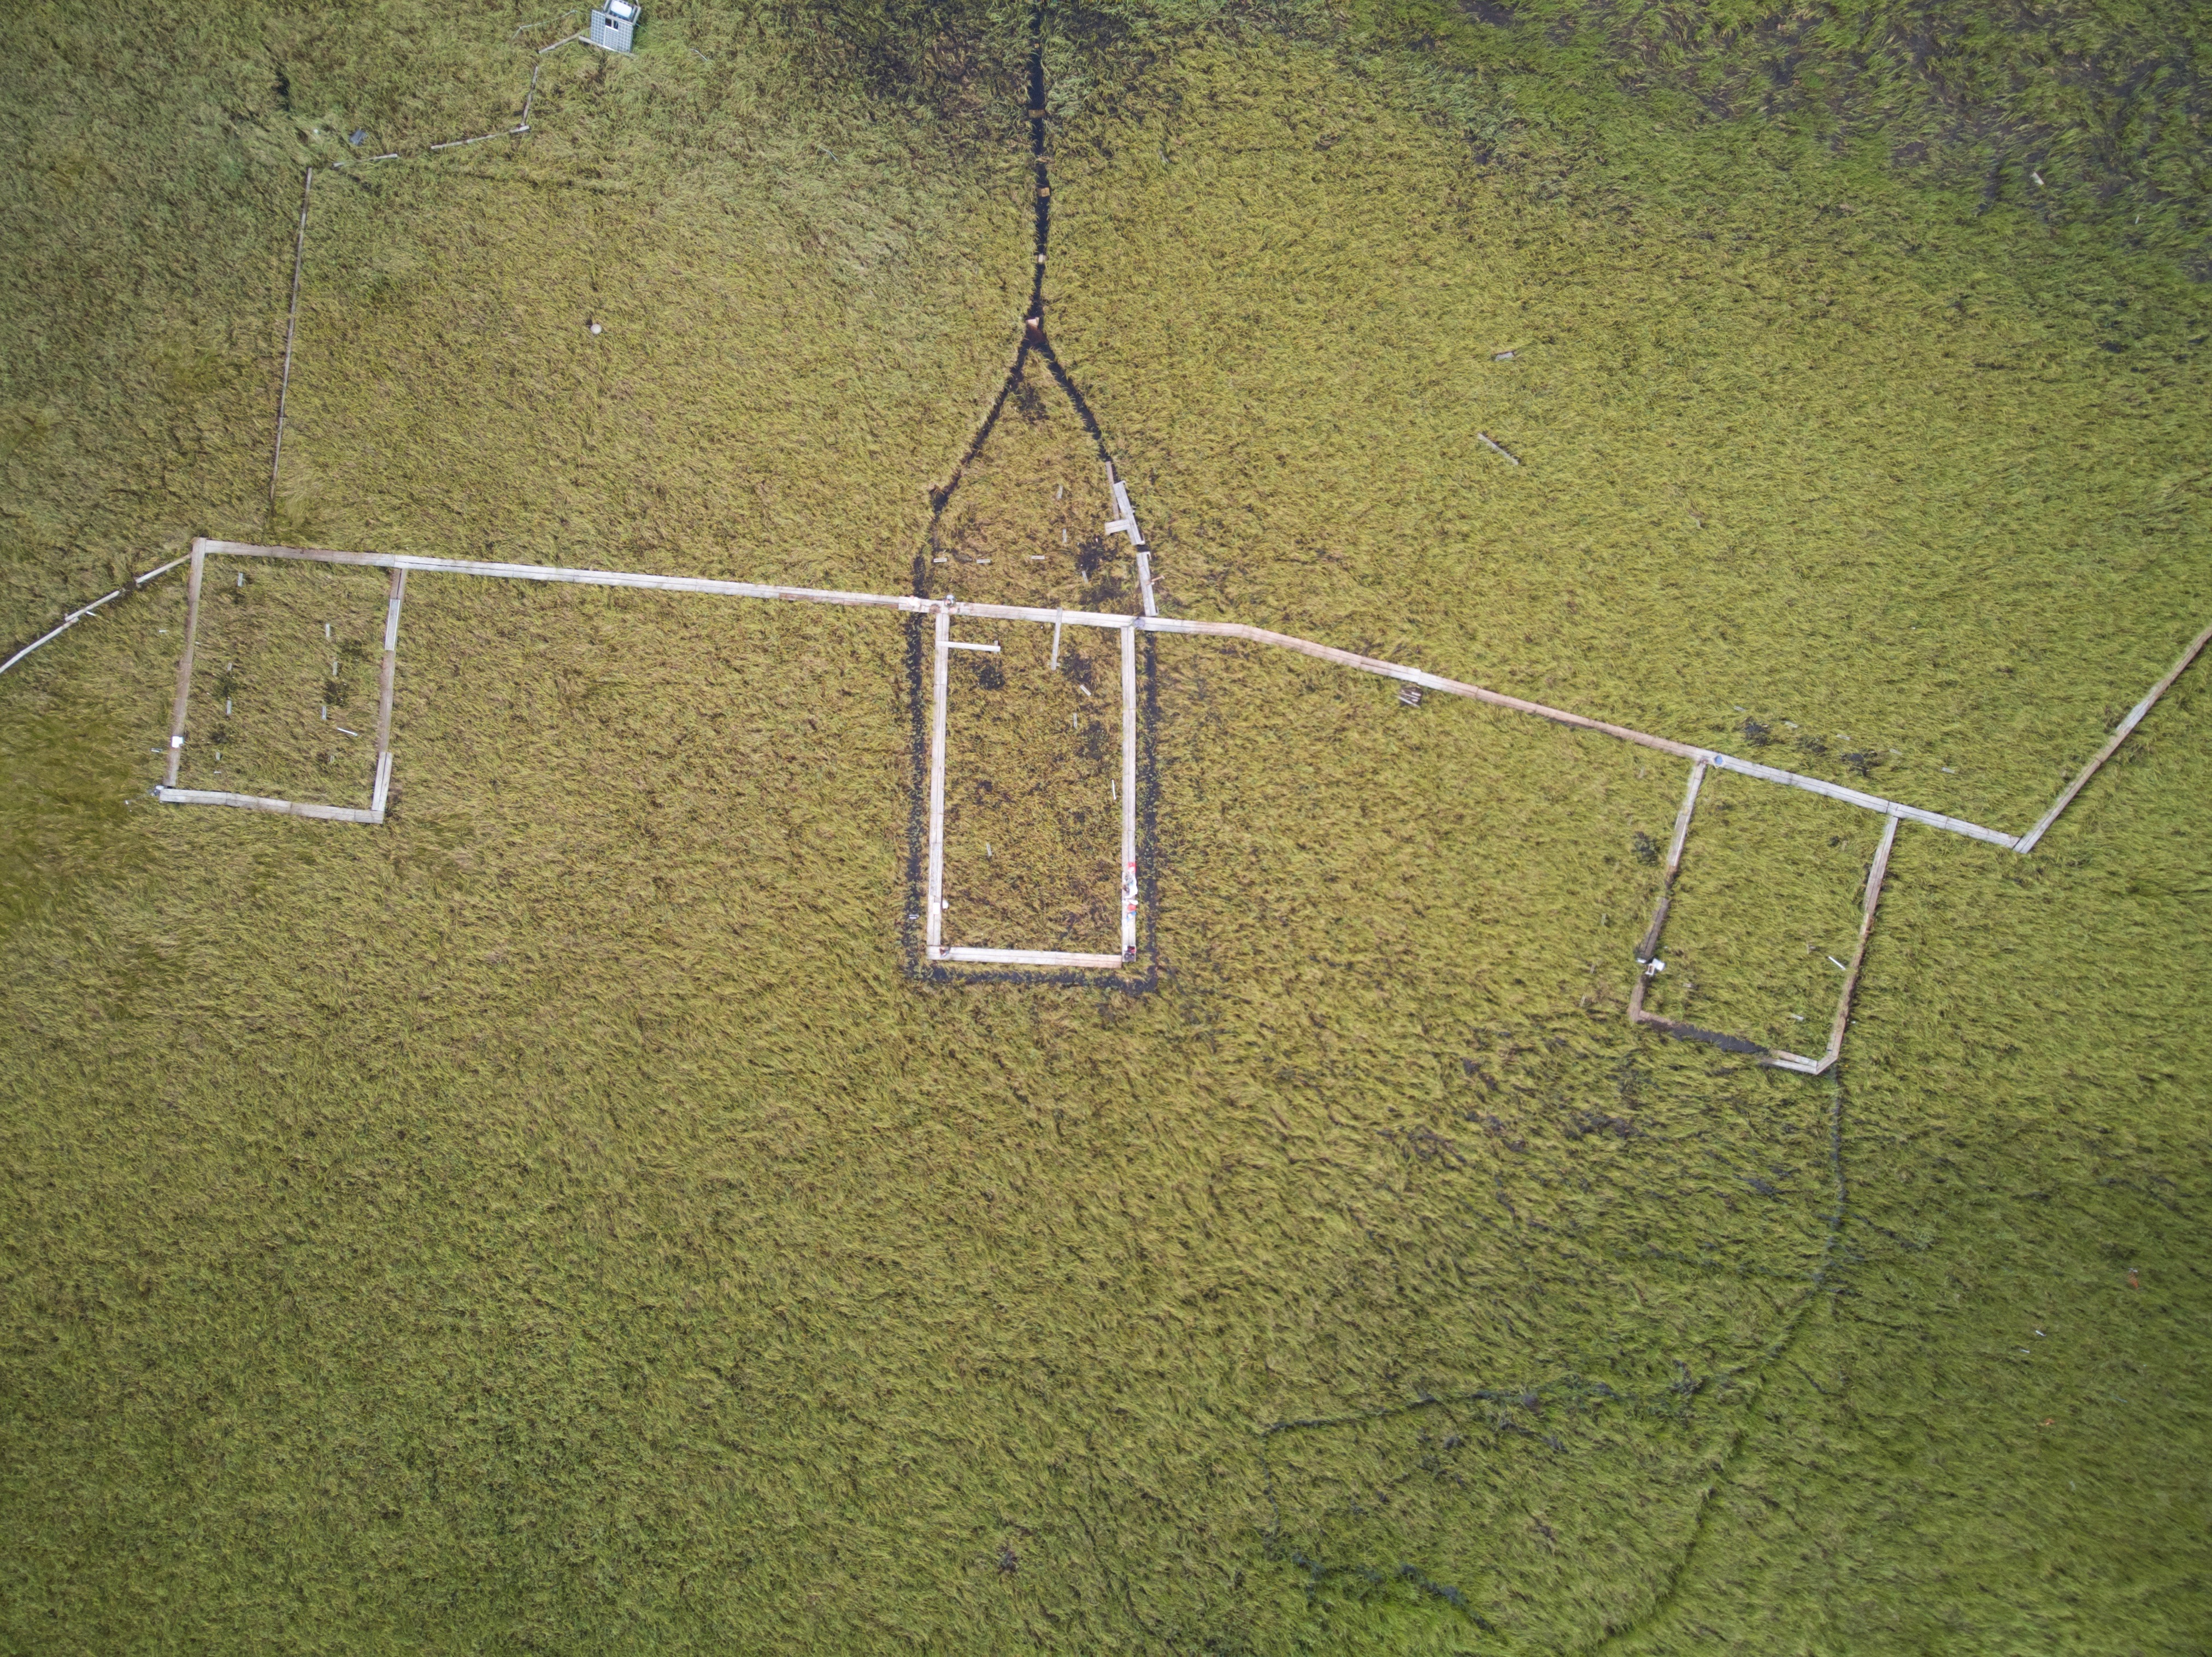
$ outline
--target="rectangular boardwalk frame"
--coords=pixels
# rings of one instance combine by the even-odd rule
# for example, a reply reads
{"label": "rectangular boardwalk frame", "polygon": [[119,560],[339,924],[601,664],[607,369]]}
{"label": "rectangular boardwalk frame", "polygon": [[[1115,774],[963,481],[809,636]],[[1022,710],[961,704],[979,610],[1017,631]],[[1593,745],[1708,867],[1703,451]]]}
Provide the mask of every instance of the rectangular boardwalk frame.
{"label": "rectangular boardwalk frame", "polygon": [[1701,762],[1694,766],[1677,819],[1662,874],[1661,894],[1653,919],[1635,951],[1637,970],[1629,1000],[1630,1021],[1656,1027],[1670,1035],[1758,1057],[1760,1064],[1816,1077],[1832,1067],[1838,1058],[1886,873],[1901,817],[1888,814],[1866,881],[1862,922],[1825,1055],[1817,1059],[1764,1046],[1749,1039],[1711,1031],[1648,1012],[1644,1008],[1644,991],[1655,972],[1658,949],[1692,819],[1707,767]]}
{"label": "rectangular boardwalk frame", "polygon": [[185,746],[185,732],[195,655],[205,557],[211,552],[236,555],[232,544],[197,539],[190,556],[185,634],[174,700],[164,783],[154,791],[162,803],[220,806],[324,820],[378,825],[385,820],[392,765],[390,739],[395,686],[398,632],[407,571],[404,567],[392,569],[380,667],[374,777],[371,802],[368,807],[349,807],[215,790],[182,789],[177,786]]}
{"label": "rectangular boardwalk frame", "polygon": [[[1118,970],[1133,959],[1137,944],[1138,876],[1135,849],[1136,696],[1135,633],[1133,618],[1090,618],[1091,624],[1116,624],[1121,631],[1121,730],[1120,892],[1121,953],[994,948],[944,945],[942,923],[949,652],[963,646],[949,637],[952,615],[976,609],[947,602],[933,605],[935,629],[931,722],[925,958],[931,961],[1086,970]],[[1054,616],[1056,663],[1059,612],[1042,612],[1031,620]]]}

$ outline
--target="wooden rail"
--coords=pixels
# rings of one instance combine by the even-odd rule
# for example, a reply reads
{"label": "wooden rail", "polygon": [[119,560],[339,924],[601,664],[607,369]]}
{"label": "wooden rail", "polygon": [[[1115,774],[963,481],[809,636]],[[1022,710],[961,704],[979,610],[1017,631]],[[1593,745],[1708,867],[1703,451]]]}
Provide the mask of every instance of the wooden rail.
{"label": "wooden rail", "polygon": [[937,959],[977,964],[1075,968],[1094,970],[1117,970],[1125,964],[1123,957],[1113,954],[991,948],[957,945],[937,952]]}
{"label": "wooden rail", "polygon": [[1679,813],[1663,874],[1661,896],[1652,921],[1634,953],[1638,970],[1627,1008],[1631,1021],[1653,1026],[1669,1035],[1753,1056],[1764,1065],[1816,1077],[1832,1068],[1838,1059],[1886,874],[1901,817],[1888,815],[1866,881],[1862,922],[1825,1054],[1819,1059],[1768,1047],[1747,1039],[1711,1031],[1644,1010],[1645,988],[1662,965],[1656,953],[1670,905],[1673,888],[1705,768],[1701,765],[1693,768],[1685,800]]}
{"label": "wooden rail", "polygon": [[[1638,969],[1629,1000],[1630,1020],[1748,1056],[1770,1067],[1818,1076],[1838,1063],[1899,824],[1910,821],[2027,853],[2212,639],[2212,628],[2199,635],[2029,832],[2021,837],[1781,769],[1663,738],[1400,664],[1244,624],[1157,617],[1146,580],[1143,616],[979,603],[641,573],[278,546],[200,539],[191,548],[185,644],[179,663],[165,781],[155,795],[167,803],[223,805],[313,819],[373,824],[385,820],[392,767],[390,740],[399,613],[409,572],[464,574],[495,578],[887,609],[933,618],[933,640],[924,957],[927,961],[1109,971],[1125,967],[1136,957],[1140,882],[1136,845],[1137,722],[1135,637],[1138,632],[1233,639],[1271,647],[1633,744],[1691,762],[1689,781],[1668,846],[1656,911],[1635,953]],[[1121,706],[1121,954],[945,946],[944,941],[945,805],[950,651],[994,647],[953,642],[950,628],[955,617],[1051,624],[1054,666],[1064,627],[1087,626],[1120,631]],[[1699,792],[1708,771],[1723,771],[1883,813],[1886,824],[1866,883],[1862,923],[1825,1054],[1813,1058],[1663,1017],[1644,1008]],[[364,810],[178,788],[205,557],[211,554],[376,567],[392,571],[380,689],[376,768],[372,804]],[[1124,495],[1116,490],[1125,529],[1142,557],[1143,544]]]}
{"label": "wooden rail", "polygon": [[942,958],[945,764],[946,760],[950,613],[941,607],[935,615],[928,811],[926,954],[931,959]]}
{"label": "wooden rail", "polygon": [[173,789],[177,783],[185,740],[185,728],[192,671],[205,553],[204,543],[195,540],[188,578],[185,633],[178,673],[166,765],[165,788]]}
{"label": "wooden rail", "polygon": [[375,821],[381,823],[386,805],[392,764],[390,738],[396,679],[396,658],[399,621],[407,576],[404,569],[392,571],[380,669],[379,709],[376,729],[376,758],[371,809]]}
{"label": "wooden rail", "polygon": [[217,791],[180,789],[165,785],[155,789],[156,798],[165,803],[224,806],[317,819],[372,825],[383,821],[382,810],[338,807]]}
{"label": "wooden rail", "polygon": [[2212,628],[2209,628],[2189,644],[2166,673],[2120,722],[2107,742],[2066,788],[2049,811],[2018,841],[2016,849],[2023,854],[2028,853],[2106,762],[2109,760],[2172,685],[2212,640]]}
{"label": "wooden rail", "polygon": [[1123,959],[1133,959],[1136,953],[1139,886],[1136,847],[1137,740],[1137,683],[1134,629],[1121,632],[1121,666],[1122,716],[1121,784],[1121,944]]}

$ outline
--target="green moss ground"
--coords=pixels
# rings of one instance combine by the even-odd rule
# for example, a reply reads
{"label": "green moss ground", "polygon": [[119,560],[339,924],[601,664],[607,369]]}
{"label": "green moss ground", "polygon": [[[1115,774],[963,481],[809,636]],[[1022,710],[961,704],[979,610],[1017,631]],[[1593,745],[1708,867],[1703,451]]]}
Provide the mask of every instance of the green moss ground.
{"label": "green moss ground", "polygon": [[[1158,638],[1157,990],[925,984],[908,971],[908,624],[879,613],[419,577],[403,625],[392,820],[374,831],[152,806],[184,604],[173,581],[122,603],[0,679],[0,923],[5,926],[0,1644],[26,1649],[2189,1652],[2205,1641],[2205,1033],[2210,692],[2190,676],[2031,858],[1910,827],[1900,835],[1843,1067],[1814,1082],[1629,1028],[1623,1009],[1682,770],[1644,752],[1240,645]],[[2154,247],[1899,180],[1846,145],[1607,103],[1597,144],[1469,143],[1464,82],[1417,52],[1336,44],[1320,28],[1178,37],[1135,80],[1054,106],[1050,327],[1129,477],[1172,612],[1255,621],[1837,778],[2017,831],[2205,619],[2203,294]],[[930,494],[965,449],[1013,351],[1031,255],[1018,92],[979,73],[928,107],[816,85],[760,33],[671,6],[634,62],[549,58],[527,141],[318,177],[283,474],[264,498],[299,168],[355,123],[410,151],[519,100],[505,11],[390,8],[341,21],[35,12],[6,116],[6,316],[5,614],[20,637],[198,532],[902,590],[915,560],[961,596],[1103,594],[1126,572],[1073,559],[1103,515],[1103,482],[1048,381],[1008,405],[929,543]],[[1718,777],[1690,841],[1662,1005],[1767,1039],[1825,1026],[1875,824],[1842,808]],[[255,649],[286,718],[314,722],[321,622],[368,637],[378,582],[257,565],[195,695]],[[1075,794],[1105,781],[1045,740],[1078,691],[1022,657],[968,741]],[[1028,868],[1066,869],[1070,816],[1017,813]],[[1001,888],[1024,926],[1067,909],[1042,876]],[[313,771],[295,731],[266,763]]]}

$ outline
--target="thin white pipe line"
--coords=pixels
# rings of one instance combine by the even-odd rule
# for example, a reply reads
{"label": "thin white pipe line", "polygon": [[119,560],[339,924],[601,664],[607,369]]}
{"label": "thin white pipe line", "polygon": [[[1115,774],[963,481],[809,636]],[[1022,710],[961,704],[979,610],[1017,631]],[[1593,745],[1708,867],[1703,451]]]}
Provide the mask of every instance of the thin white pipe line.
{"label": "thin white pipe line", "polygon": [[310,166],[305,170],[301,205],[295,239],[295,263],[292,284],[286,342],[272,454],[270,498],[273,507],[276,495],[290,375],[293,358],[304,256],[304,240],[307,225],[313,168]]}
{"label": "thin white pipe line", "polygon": [[189,552],[143,575],[133,577],[132,583],[134,589],[141,589],[158,577],[190,562],[191,556]]}
{"label": "thin white pipe line", "polygon": [[549,18],[523,24],[516,27],[510,37],[510,41],[519,39],[521,34],[534,29],[541,28],[563,21],[583,12],[584,8],[572,8]]}
{"label": "thin white pipe line", "polygon": [[464,147],[501,137],[518,136],[529,131],[526,124],[519,124],[513,127],[459,140],[449,141],[428,146],[425,153],[434,153],[459,147]]}
{"label": "thin white pipe line", "polygon": [[189,553],[133,578],[128,588],[118,588],[66,616],[57,626],[15,653],[0,664],[0,673],[4,673],[45,644],[58,637],[76,624],[125,592],[141,590],[154,580],[190,562]]}
{"label": "thin white pipe line", "polygon": [[20,649],[0,665],[0,673],[4,673],[39,648],[55,638],[113,599],[119,596],[125,589],[118,588],[66,617],[63,622],[47,633]]}

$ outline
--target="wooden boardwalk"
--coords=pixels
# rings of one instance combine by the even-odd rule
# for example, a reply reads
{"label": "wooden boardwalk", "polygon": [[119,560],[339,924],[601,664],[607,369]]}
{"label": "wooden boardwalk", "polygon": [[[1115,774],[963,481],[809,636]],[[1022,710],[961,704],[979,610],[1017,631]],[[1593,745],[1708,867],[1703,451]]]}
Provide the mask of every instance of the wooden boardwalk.
{"label": "wooden boardwalk", "polygon": [[1702,761],[1693,765],[1662,870],[1661,893],[1653,918],[1634,953],[1637,968],[1627,1008],[1631,1021],[1653,1026],[1675,1038],[1698,1041],[1756,1057],[1760,1064],[1814,1076],[1822,1075],[1838,1061],[1893,844],[1902,817],[1893,813],[1887,816],[1866,881],[1862,922],[1826,1052],[1819,1059],[1762,1045],[1748,1039],[1705,1029],[1647,1011],[1644,1004],[1648,986],[1664,964],[1657,954],[1692,818],[1708,765]]}
{"label": "wooden boardwalk", "polygon": [[[1112,971],[1135,962],[1142,882],[1137,844],[1137,632],[1231,640],[1273,648],[1650,749],[1690,763],[1689,782],[1668,852],[1656,912],[1638,947],[1629,1012],[1632,1020],[1757,1057],[1762,1063],[1817,1076],[1837,1063],[1899,825],[1905,821],[2027,854],[2212,639],[2212,628],[2199,635],[2031,830],[2017,836],[1927,809],[1443,677],[1424,670],[1242,623],[1158,617],[1146,568],[1144,615],[981,603],[633,572],[268,545],[202,538],[192,544],[184,645],[178,673],[165,780],[155,796],[167,803],[220,805],[327,820],[380,824],[386,815],[392,770],[391,726],[401,604],[410,573],[440,574],[878,609],[931,617],[933,632],[924,956],[928,962]],[[944,832],[949,652],[961,645],[950,637],[956,617],[1052,625],[1054,663],[1063,628],[1088,627],[1119,631],[1121,703],[1120,954],[951,947],[944,942]],[[1808,792],[1887,819],[1867,882],[1862,924],[1826,1053],[1818,1058],[1767,1049],[1744,1039],[1698,1029],[1645,1011],[1643,1005],[1700,789],[1709,770]],[[179,788],[204,562],[211,555],[384,568],[392,574],[381,668],[374,793],[367,808],[324,805]],[[1142,556],[1143,543],[1124,493],[1116,488],[1117,523]]]}
{"label": "wooden boardwalk", "polygon": [[[368,807],[351,807],[212,790],[183,789],[177,786],[185,746],[185,728],[206,557],[230,544],[196,539],[190,557],[185,634],[174,701],[164,783],[154,791],[162,803],[224,806],[316,819],[375,825],[385,821],[392,767],[390,740],[396,677],[398,628],[408,571],[403,567],[392,569],[385,626],[375,735],[376,750],[372,797]],[[355,562],[334,558],[321,562]]]}
{"label": "wooden boardwalk", "polygon": [[980,603],[590,569],[284,547],[204,539],[195,544],[196,553],[345,564],[390,570],[864,607],[972,618],[1236,639],[1284,649],[1333,663],[1609,737],[1775,784],[1799,789],[1856,807],[2008,848],[2015,848],[2024,838],[1815,778],[1651,734],[1395,663],[1245,624]]}

